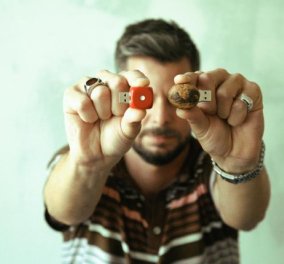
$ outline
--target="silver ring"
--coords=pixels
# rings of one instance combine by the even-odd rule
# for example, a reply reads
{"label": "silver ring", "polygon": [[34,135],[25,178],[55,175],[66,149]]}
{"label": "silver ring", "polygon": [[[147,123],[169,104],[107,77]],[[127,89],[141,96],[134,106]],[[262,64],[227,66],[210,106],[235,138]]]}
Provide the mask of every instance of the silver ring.
{"label": "silver ring", "polygon": [[86,92],[88,96],[91,96],[92,91],[98,86],[101,85],[106,85],[106,83],[104,83],[101,79],[97,78],[92,78],[88,80],[87,80],[85,84],[84,85],[85,92]]}
{"label": "silver ring", "polygon": [[243,93],[242,93],[239,98],[247,107],[248,111],[251,111],[253,107],[253,102],[252,98]]}

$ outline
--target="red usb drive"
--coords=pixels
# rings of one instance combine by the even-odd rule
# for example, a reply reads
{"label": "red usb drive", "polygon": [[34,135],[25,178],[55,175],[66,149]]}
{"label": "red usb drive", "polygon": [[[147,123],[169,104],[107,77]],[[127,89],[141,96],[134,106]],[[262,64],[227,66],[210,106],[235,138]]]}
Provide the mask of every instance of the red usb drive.
{"label": "red usb drive", "polygon": [[129,103],[130,108],[144,109],[148,109],[152,107],[153,103],[153,91],[151,87],[131,87],[129,92],[120,92],[119,95],[119,102],[122,103]]}

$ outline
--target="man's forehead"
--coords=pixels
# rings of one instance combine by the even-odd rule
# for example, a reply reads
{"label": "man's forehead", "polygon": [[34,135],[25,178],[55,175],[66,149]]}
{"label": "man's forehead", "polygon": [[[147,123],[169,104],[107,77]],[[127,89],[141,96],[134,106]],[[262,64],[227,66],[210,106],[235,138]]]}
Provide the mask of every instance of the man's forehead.
{"label": "man's forehead", "polygon": [[172,72],[178,74],[186,72],[192,71],[192,68],[190,63],[187,58],[183,58],[177,61],[171,62],[163,62],[159,61],[154,58],[144,56],[138,56],[134,57],[130,57],[127,61],[126,67],[127,65],[127,70],[139,70],[145,74],[150,74],[154,72],[158,73],[161,72]]}
{"label": "man's forehead", "polygon": [[150,57],[140,56],[136,56],[134,57],[130,57],[127,62],[127,70],[139,70],[150,80],[150,84],[154,90],[154,93],[157,88],[160,90],[165,90],[164,89],[168,90],[174,83],[174,78],[176,75],[191,71],[191,66],[186,58],[184,58],[178,61],[165,63],[157,61],[157,60]]}

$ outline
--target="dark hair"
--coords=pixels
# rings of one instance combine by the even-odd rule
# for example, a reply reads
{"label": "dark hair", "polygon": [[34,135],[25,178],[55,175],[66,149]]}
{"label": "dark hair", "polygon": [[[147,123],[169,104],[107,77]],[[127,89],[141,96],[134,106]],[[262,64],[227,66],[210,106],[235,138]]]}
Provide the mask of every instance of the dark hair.
{"label": "dark hair", "polygon": [[200,59],[198,50],[187,32],[172,21],[168,22],[161,19],[149,19],[136,23],[127,26],[123,34],[117,43],[115,54],[115,61],[117,70],[125,69],[127,58],[131,56],[143,55],[152,57],[161,62],[173,62],[185,57],[189,60],[193,71],[199,70],[200,64]]}

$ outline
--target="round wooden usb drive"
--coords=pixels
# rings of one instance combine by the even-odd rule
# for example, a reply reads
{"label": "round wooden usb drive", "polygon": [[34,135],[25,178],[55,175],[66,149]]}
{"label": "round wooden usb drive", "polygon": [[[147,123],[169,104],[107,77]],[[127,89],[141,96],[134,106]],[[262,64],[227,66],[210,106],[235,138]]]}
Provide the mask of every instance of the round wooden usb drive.
{"label": "round wooden usb drive", "polygon": [[195,106],[199,101],[200,97],[200,93],[198,89],[193,85],[189,83],[184,83],[186,84],[176,84],[171,87],[168,93],[168,98],[169,102],[177,108],[184,109],[189,109]]}

